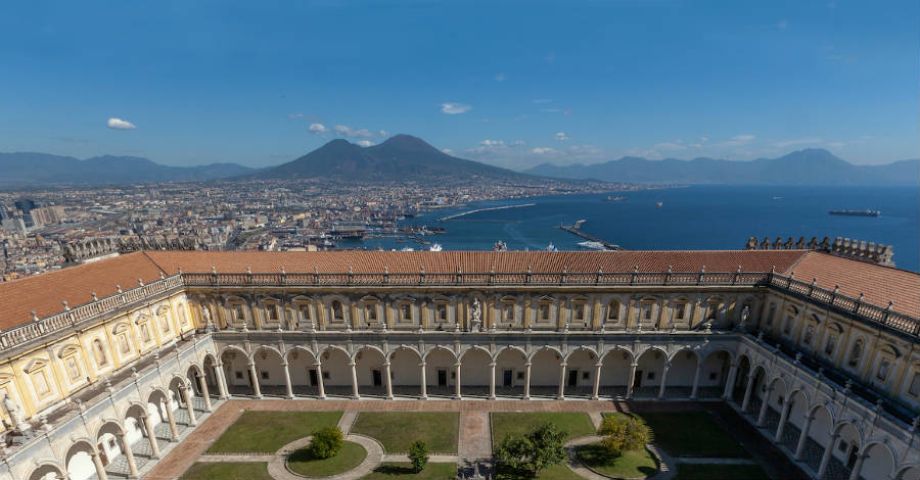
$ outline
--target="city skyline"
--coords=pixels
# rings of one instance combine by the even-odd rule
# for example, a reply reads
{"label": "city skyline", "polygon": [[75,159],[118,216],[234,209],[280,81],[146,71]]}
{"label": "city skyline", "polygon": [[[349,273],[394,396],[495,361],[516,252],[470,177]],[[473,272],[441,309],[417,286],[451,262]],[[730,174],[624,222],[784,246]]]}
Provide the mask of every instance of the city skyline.
{"label": "city skyline", "polygon": [[917,4],[905,2],[882,9],[846,2],[746,6],[671,2],[558,5],[543,3],[461,6],[430,2],[343,5],[336,2],[250,7],[242,5],[79,6],[54,2],[3,8],[0,57],[11,73],[0,78],[0,90],[8,92],[0,119],[0,151],[38,151],[84,158],[103,154],[143,156],[170,166],[230,162],[256,167],[281,164],[338,137],[367,145],[399,132],[419,135],[456,156],[520,170],[540,163],[597,163],[632,154],[653,159],[707,156],[743,160],[775,156],[802,148],[825,148],[852,163],[872,165],[916,157],[918,48]]}

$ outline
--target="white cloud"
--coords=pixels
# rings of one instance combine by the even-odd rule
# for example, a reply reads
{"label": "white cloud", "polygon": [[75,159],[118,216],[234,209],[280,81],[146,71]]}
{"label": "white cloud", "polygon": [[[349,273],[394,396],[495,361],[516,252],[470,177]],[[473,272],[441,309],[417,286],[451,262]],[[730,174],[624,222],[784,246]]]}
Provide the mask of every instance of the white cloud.
{"label": "white cloud", "polygon": [[375,144],[373,142],[369,140],[361,140],[357,142],[356,143],[360,146],[365,147],[369,147]]}
{"label": "white cloud", "polygon": [[328,128],[324,124],[320,123],[312,123],[308,128],[309,132],[319,135],[324,134],[328,132]]}
{"label": "white cloud", "polygon": [[756,139],[756,136],[751,134],[740,134],[732,137],[728,140],[721,142],[721,146],[733,147],[742,146],[750,143]]}
{"label": "white cloud", "polygon": [[449,115],[462,114],[468,112],[473,108],[471,106],[466,104],[453,102],[446,102],[441,104],[441,112]]}
{"label": "white cloud", "polygon": [[134,124],[126,120],[115,117],[110,117],[107,122],[107,127],[111,129],[122,130],[126,130],[135,129],[136,127]]}
{"label": "white cloud", "polygon": [[555,133],[554,138],[558,141],[563,141],[561,142],[567,141],[570,139],[568,135],[564,132],[559,132]]}
{"label": "white cloud", "polygon": [[550,147],[535,147],[530,150],[531,153],[538,155],[546,155],[555,154],[559,151]]}
{"label": "white cloud", "polygon": [[454,153],[452,149],[448,148],[444,148],[443,147],[442,152],[446,154],[451,155]]}
{"label": "white cloud", "polygon": [[783,140],[775,142],[773,145],[778,148],[786,148],[803,145],[816,144],[820,144],[824,141],[819,137],[806,137],[808,138],[803,138]]}
{"label": "white cloud", "polygon": [[490,147],[495,147],[504,146],[505,142],[502,140],[483,139],[480,143],[481,146]]}
{"label": "white cloud", "polygon": [[494,79],[499,82],[502,82],[506,80],[506,76],[504,73],[500,72],[495,75]]}
{"label": "white cloud", "polygon": [[367,129],[362,128],[360,129],[355,129],[351,127],[344,125],[335,125],[334,130],[337,134],[345,137],[354,138],[374,138],[374,133],[373,133]]}
{"label": "white cloud", "polygon": [[297,112],[299,113],[294,113],[288,114],[288,118],[292,120],[301,119],[305,117],[305,114],[301,113]]}
{"label": "white cloud", "polygon": [[788,20],[787,19],[783,19],[779,21],[778,21],[776,25],[776,28],[780,30],[784,30],[788,28],[789,24]]}

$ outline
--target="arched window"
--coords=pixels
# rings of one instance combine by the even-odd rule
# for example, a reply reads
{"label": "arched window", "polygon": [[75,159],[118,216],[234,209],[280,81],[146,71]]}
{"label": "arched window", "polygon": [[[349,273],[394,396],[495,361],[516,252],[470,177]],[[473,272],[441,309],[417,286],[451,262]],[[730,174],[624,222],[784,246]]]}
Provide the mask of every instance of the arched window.
{"label": "arched window", "polygon": [[854,367],[858,365],[860,358],[862,354],[863,346],[863,340],[858,338],[853,345],[848,363],[849,367]]}
{"label": "arched window", "polygon": [[882,381],[886,381],[890,368],[891,364],[889,358],[883,358],[879,364],[877,372],[877,379]]}
{"label": "arched window", "polygon": [[828,337],[825,346],[824,351],[825,355],[829,356],[832,355],[836,347],[837,339],[837,335],[832,333]]}
{"label": "arched window", "polygon": [[401,316],[401,320],[404,322],[412,322],[412,305],[406,301],[405,303],[401,304],[400,308]]}
{"label": "arched window", "polygon": [[99,367],[106,365],[108,362],[104,347],[101,340],[97,338],[93,340],[93,352],[96,363]]}
{"label": "arched window", "polygon": [[331,305],[332,316],[334,321],[344,321],[344,311],[342,303],[338,300],[334,300]]}
{"label": "arched window", "polygon": [[308,321],[312,320],[312,316],[311,309],[309,304],[301,304],[299,308],[300,313],[302,318],[304,321]]}
{"label": "arched window", "polygon": [[608,304],[607,311],[607,320],[612,322],[616,322],[619,317],[620,304],[617,300],[613,300]]}
{"label": "arched window", "polygon": [[246,318],[245,309],[243,303],[237,303],[233,305],[234,316],[236,321],[240,322],[245,322]]}
{"label": "arched window", "polygon": [[160,324],[162,333],[166,333],[170,331],[170,327],[169,323],[168,314],[164,312],[159,317]]}
{"label": "arched window", "polygon": [[812,341],[814,335],[815,329],[813,325],[808,325],[806,328],[803,339],[803,343],[806,345],[810,345]]}
{"label": "arched window", "polygon": [[573,305],[573,316],[575,321],[579,322],[583,322],[585,320],[586,312],[585,314],[586,308],[586,304],[583,302],[575,302]]}
{"label": "arched window", "polygon": [[514,304],[509,302],[505,302],[502,307],[503,309],[502,313],[502,317],[505,322],[515,322],[515,308]]}
{"label": "arched window", "polygon": [[685,301],[678,301],[675,306],[675,319],[682,320],[686,318],[687,302]]}
{"label": "arched window", "polygon": [[268,313],[269,320],[275,322],[279,321],[280,316],[279,311],[279,307],[276,303],[267,305]]}
{"label": "arched window", "polygon": [[447,305],[444,303],[437,303],[436,306],[436,317],[439,322],[448,322],[448,314]]}
{"label": "arched window", "polygon": [[539,320],[542,322],[547,322],[551,321],[550,306],[549,302],[543,302],[539,304]]}
{"label": "arched window", "polygon": [[365,304],[365,318],[367,322],[376,322],[378,317],[377,316],[377,311],[376,304],[372,303]]}

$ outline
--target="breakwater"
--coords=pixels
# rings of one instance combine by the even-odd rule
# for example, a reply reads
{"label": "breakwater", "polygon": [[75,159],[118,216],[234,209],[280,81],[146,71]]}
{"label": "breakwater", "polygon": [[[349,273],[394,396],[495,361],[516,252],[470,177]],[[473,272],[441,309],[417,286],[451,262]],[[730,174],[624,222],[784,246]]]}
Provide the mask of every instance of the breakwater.
{"label": "breakwater", "polygon": [[610,243],[601,238],[581,230],[581,226],[587,221],[584,219],[580,219],[572,225],[560,225],[560,229],[575,235],[588,241],[595,242],[602,245],[607,250],[621,250],[621,246]]}
{"label": "breakwater", "polygon": [[469,215],[482,212],[502,210],[517,208],[533,207],[537,205],[534,203],[529,203],[525,204],[519,204],[490,207],[481,208],[458,213],[439,218],[438,221],[447,221],[463,217]]}

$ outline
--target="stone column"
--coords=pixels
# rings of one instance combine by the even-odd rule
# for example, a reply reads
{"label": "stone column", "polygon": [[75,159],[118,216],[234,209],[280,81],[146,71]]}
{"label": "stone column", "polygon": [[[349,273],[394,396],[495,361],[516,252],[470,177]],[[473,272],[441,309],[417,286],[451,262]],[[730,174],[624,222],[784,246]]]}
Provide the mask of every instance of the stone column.
{"label": "stone column", "polygon": [[322,367],[321,363],[317,360],[313,365],[317,373],[318,391],[318,395],[320,399],[325,399],[326,397],[324,389],[324,383],[323,376]]}
{"label": "stone column", "polygon": [[807,415],[805,418],[805,422],[802,429],[795,452],[794,457],[795,460],[801,460],[805,449],[811,424],[814,418],[814,415]]}
{"label": "stone column", "polygon": [[661,377],[659,390],[657,398],[660,399],[664,398],[666,386],[667,375],[670,367],[670,363],[665,363],[664,366]]}
{"label": "stone column", "polygon": [[489,394],[489,400],[496,400],[496,381],[495,377],[496,373],[496,362],[492,361],[489,365],[490,371]]}
{"label": "stone column", "polygon": [[284,361],[282,364],[285,382],[286,390],[286,398],[293,399],[294,397],[288,362]]}
{"label": "stone column", "polygon": [[217,380],[219,395],[222,400],[226,400],[229,399],[229,395],[226,380],[222,366],[223,365],[219,363],[214,366],[215,374]]}
{"label": "stone column", "polygon": [[352,390],[352,397],[355,399],[360,399],[359,387],[356,368],[356,362],[352,360],[349,364],[351,376]]}
{"label": "stone column", "polygon": [[833,450],[835,448],[837,441],[839,437],[839,433],[834,433],[831,437],[827,445],[823,455],[818,469],[816,478],[820,479],[824,477],[831,459]]}
{"label": "stone column", "polygon": [[698,394],[699,383],[700,375],[702,371],[702,361],[698,360],[694,376],[690,398],[691,400],[695,400],[697,398]]}
{"label": "stone column", "polygon": [[124,433],[118,432],[116,436],[122,448],[122,452],[125,456],[127,461],[129,472],[128,478],[138,478],[139,475],[134,455],[129,445],[126,440]]}
{"label": "stone column", "polygon": [[638,363],[634,361],[630,364],[630,368],[628,378],[627,389],[626,394],[626,398],[632,398],[633,392],[633,386],[635,382],[636,370]]}
{"label": "stone column", "polygon": [[773,389],[772,387],[767,389],[764,393],[762,400],[761,408],[757,419],[756,426],[761,427],[764,425],[769,404],[769,400]]}
{"label": "stone column", "polygon": [[385,383],[387,399],[392,400],[394,399],[392,382],[391,373],[391,363],[388,361],[384,363],[384,367]]}
{"label": "stone column", "polygon": [[735,359],[731,364],[725,387],[723,391],[722,398],[727,400],[731,398],[732,391],[736,380],[738,369],[738,363]]}
{"label": "stone column", "polygon": [[564,361],[560,364],[559,387],[558,385],[557,399],[564,400],[565,396],[565,389],[566,371],[567,365]]}
{"label": "stone column", "polygon": [[532,363],[529,361],[525,363],[525,376],[524,393],[523,400],[530,400],[530,391],[531,375]]}
{"label": "stone column", "polygon": [[180,385],[180,394],[186,406],[187,411],[189,416],[189,423],[191,427],[197,426],[197,420],[196,415],[194,411],[194,406],[190,392],[190,387],[186,385]]}
{"label": "stone column", "polygon": [[261,399],[263,396],[261,390],[258,374],[255,363],[251,362],[249,365],[250,370],[250,374],[252,381],[254,393],[254,397]]}
{"label": "stone column", "polygon": [[592,400],[599,400],[599,394],[601,375],[602,368],[603,364],[599,361],[595,366],[593,383],[592,392]]}
{"label": "stone column", "polygon": [[774,442],[778,444],[781,440],[788,417],[792,407],[792,403],[787,399],[784,403],[779,424],[775,433],[774,438]]}
{"label": "stone column", "polygon": [[420,387],[421,397],[422,400],[428,400],[427,389],[427,383],[426,362],[423,361],[420,365],[421,372],[421,383]]}
{"label": "stone column", "polygon": [[170,402],[160,402],[161,409],[165,410],[170,431],[172,437],[172,441],[178,441],[179,437],[179,433],[175,419],[174,413],[171,408]]}
{"label": "stone column", "polygon": [[202,393],[205,405],[206,410],[209,412],[213,411],[206,378],[203,374],[196,377],[199,383],[199,387]]}
{"label": "stone column", "polygon": [[108,480],[107,473],[103,464],[100,456],[95,448],[94,448],[91,453],[92,460],[94,465],[97,477],[98,480]]}
{"label": "stone column", "polygon": [[755,378],[749,373],[746,386],[744,395],[741,407],[742,412],[745,413],[747,412],[750,405],[750,401],[753,393],[754,382]]}
{"label": "stone column", "polygon": [[461,363],[458,361],[455,365],[455,399],[459,400],[462,399],[461,390]]}
{"label": "stone column", "polygon": [[161,454],[159,446],[157,442],[156,435],[152,421],[150,415],[144,415],[142,419],[143,420],[145,431],[146,429],[147,438],[150,443],[152,455],[153,458],[160,458]]}
{"label": "stone column", "polygon": [[849,480],[859,480],[862,466],[867,455],[863,453],[857,454],[856,460],[849,476]]}

